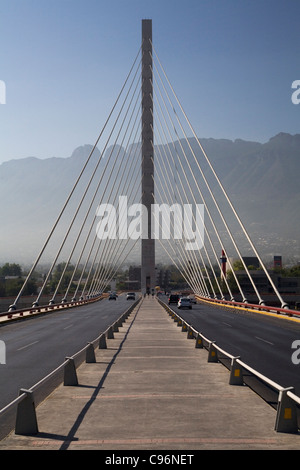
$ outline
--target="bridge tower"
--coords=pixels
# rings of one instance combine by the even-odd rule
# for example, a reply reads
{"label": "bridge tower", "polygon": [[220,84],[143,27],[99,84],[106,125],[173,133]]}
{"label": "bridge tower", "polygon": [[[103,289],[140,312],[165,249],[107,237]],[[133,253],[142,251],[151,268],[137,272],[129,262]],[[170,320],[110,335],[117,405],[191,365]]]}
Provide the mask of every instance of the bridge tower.
{"label": "bridge tower", "polygon": [[154,202],[154,164],[153,160],[154,156],[153,121],[153,83],[152,78],[153,74],[152,63],[152,20],[142,20],[142,204],[147,208],[148,226],[148,237],[143,237],[141,241],[141,287],[142,293],[152,293],[156,284],[155,271],[155,244],[152,235],[152,210],[151,206]]}

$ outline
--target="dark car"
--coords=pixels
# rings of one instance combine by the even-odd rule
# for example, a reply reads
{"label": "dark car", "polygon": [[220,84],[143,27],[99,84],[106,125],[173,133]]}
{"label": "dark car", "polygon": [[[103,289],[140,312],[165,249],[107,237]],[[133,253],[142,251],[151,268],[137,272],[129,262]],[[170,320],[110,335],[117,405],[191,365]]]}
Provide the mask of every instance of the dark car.
{"label": "dark car", "polygon": [[116,300],[117,298],[116,294],[110,294],[109,296],[109,300]]}
{"label": "dark car", "polygon": [[168,302],[169,304],[174,303],[176,303],[177,304],[180,298],[180,295],[175,294],[171,294],[168,300]]}

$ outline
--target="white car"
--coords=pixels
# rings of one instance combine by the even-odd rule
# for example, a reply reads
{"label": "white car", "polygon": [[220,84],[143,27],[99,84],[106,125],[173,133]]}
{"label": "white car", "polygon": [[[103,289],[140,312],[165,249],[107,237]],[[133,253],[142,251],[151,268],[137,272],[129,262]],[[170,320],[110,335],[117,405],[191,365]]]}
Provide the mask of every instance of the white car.
{"label": "white car", "polygon": [[178,309],[185,308],[187,308],[192,309],[192,305],[190,299],[186,297],[181,297],[179,300],[177,305]]}
{"label": "white car", "polygon": [[135,293],[134,292],[132,293],[133,292],[127,294],[127,300],[131,300],[129,299],[135,300]]}

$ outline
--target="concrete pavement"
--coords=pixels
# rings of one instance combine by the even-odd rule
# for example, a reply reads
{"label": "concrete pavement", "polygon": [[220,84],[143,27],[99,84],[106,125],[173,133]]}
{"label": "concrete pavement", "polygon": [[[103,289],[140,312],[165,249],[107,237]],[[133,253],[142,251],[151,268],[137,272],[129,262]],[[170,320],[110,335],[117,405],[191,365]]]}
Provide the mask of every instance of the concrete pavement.
{"label": "concrete pavement", "polygon": [[0,442],[0,450],[133,450],[216,450],[299,449],[300,436],[274,432],[276,411],[246,386],[229,386],[229,372],[221,363],[207,363],[207,350],[195,348],[194,340],[187,339],[187,334],[181,330],[155,298],[145,298],[114,335],[114,339],[107,339],[107,349],[96,349],[96,363],[84,363],[77,370],[79,386],[60,386],[42,403],[37,407],[38,434],[33,436],[20,436],[13,433]]}

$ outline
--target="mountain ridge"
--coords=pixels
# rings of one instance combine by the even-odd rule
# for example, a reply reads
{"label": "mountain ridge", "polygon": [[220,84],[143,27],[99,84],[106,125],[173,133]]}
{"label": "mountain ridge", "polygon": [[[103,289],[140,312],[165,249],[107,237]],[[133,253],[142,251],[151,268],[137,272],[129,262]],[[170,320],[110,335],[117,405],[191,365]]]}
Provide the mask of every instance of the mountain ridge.
{"label": "mountain ridge", "polygon": [[[242,140],[203,138],[199,140],[216,172],[245,225],[253,234],[255,241],[271,239],[269,254],[283,254],[286,258],[295,256],[300,262],[299,245],[300,224],[299,220],[300,190],[299,180],[300,158],[300,134],[293,135],[281,132],[264,143]],[[0,194],[2,221],[2,227],[0,233],[0,262],[33,259],[41,246],[76,180],[93,147],[89,143],[76,148],[69,157],[63,158],[52,157],[43,159],[32,156],[21,159],[15,159],[0,164]],[[100,151],[96,148],[87,167],[91,166],[99,159]],[[189,143],[199,157],[199,148],[195,138],[189,138]],[[105,156],[99,167],[100,173],[105,161]]]}

